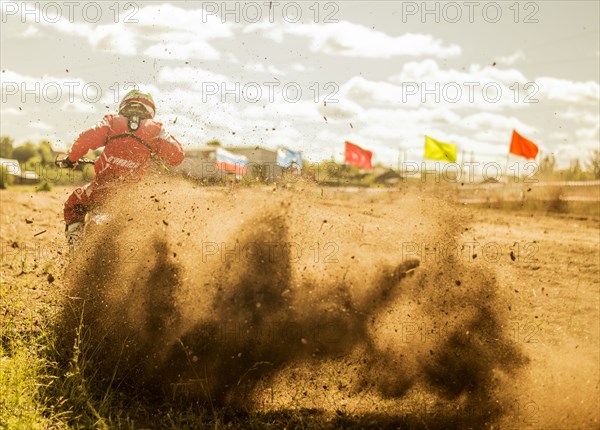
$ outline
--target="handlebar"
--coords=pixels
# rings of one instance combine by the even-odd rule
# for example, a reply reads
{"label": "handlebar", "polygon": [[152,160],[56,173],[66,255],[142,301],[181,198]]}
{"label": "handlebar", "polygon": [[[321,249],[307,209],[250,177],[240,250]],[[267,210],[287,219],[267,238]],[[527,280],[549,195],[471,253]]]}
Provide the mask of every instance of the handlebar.
{"label": "handlebar", "polygon": [[67,162],[67,156],[63,154],[61,159],[61,154],[59,154],[56,159],[55,161],[55,165],[61,168],[70,168],[78,164],[87,164],[94,165],[96,160],[95,160],[88,158],[84,158],[86,157],[81,158],[74,163]]}
{"label": "handlebar", "polygon": [[84,158],[80,158],[77,162],[79,164],[89,164],[94,165],[96,161],[96,160],[83,157]]}

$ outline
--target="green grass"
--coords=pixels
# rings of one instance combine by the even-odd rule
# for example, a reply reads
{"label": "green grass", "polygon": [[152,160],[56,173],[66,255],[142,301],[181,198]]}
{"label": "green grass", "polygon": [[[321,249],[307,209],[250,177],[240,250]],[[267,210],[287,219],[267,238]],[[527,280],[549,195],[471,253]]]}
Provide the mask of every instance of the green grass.
{"label": "green grass", "polygon": [[54,410],[53,405],[46,403],[45,394],[54,381],[52,370],[54,364],[46,358],[49,342],[48,331],[42,329],[36,315],[27,312],[28,307],[18,292],[26,287],[25,283],[10,285],[0,282],[0,353],[0,428],[14,429],[63,428],[62,422],[63,418],[61,413]]}
{"label": "green grass", "polygon": [[59,417],[53,415],[43,402],[43,396],[44,386],[48,386],[51,381],[48,375],[48,364],[42,357],[41,350],[44,346],[35,341],[25,342],[14,339],[5,339],[0,347],[0,428],[15,429],[55,428],[60,421]]}
{"label": "green grass", "polygon": [[43,182],[43,183],[36,187],[36,191],[41,192],[39,191],[46,192],[52,191],[54,186],[53,185],[51,182]]}
{"label": "green grass", "polygon": [[86,358],[90,355],[85,349],[80,336],[76,337],[71,357],[66,357],[56,347],[55,329],[52,325],[52,311],[46,306],[32,306],[25,292],[31,288],[27,281],[17,280],[10,283],[0,283],[0,379],[0,429],[85,429],[134,428],[134,423],[130,417],[135,410],[129,402],[109,387],[105,392],[99,392],[95,389],[93,363]]}
{"label": "green grass", "polygon": [[[441,410],[439,415],[425,415],[421,413],[396,415],[376,410],[356,415],[331,408],[321,409],[310,409],[293,400],[272,410],[259,410],[255,412],[239,412],[226,407],[214,407],[189,400],[173,400],[151,401],[145,393],[117,385],[117,381],[99,380],[94,362],[94,351],[90,351],[86,344],[86,336],[81,324],[66,348],[59,346],[57,333],[60,328],[56,324],[59,309],[41,299],[38,293],[49,287],[41,285],[38,277],[46,268],[39,267],[27,274],[8,277],[10,282],[0,282],[0,429],[212,429],[338,429],[387,428],[392,429],[465,428],[470,416],[456,415],[456,406]],[[60,277],[50,288],[60,291]]]}
{"label": "green grass", "polygon": [[[193,403],[180,404],[176,402],[157,404],[149,402],[137,394],[116,390],[111,383],[103,392],[97,388],[107,384],[96,384],[92,352],[86,351],[83,336],[77,336],[71,357],[65,363],[55,347],[52,326],[38,321],[39,314],[23,318],[26,305],[19,299],[19,291],[23,287],[0,285],[0,310],[8,305],[13,306],[0,322],[0,429],[131,429],[150,428],[173,429],[323,429],[379,427],[396,428],[398,422],[395,417],[385,415],[361,416],[356,417],[343,413],[331,414],[323,411],[303,408],[293,408],[255,413],[242,413],[225,408],[212,408],[203,404]],[[416,428],[409,424],[406,428]]]}
{"label": "green grass", "polygon": [[182,429],[231,429],[296,428],[313,429],[338,428],[342,421],[356,419],[342,414],[332,417],[321,411],[302,409],[290,409],[252,414],[241,413],[224,408],[212,408],[203,404],[168,402],[158,404],[149,402],[139,393],[133,393],[115,389],[114,383],[98,383],[93,362],[93,352],[86,350],[85,339],[80,330],[75,338],[71,354],[67,357],[57,347],[53,319],[56,312],[46,305],[33,306],[26,292],[32,289],[28,281],[15,278],[13,283],[0,282],[0,429],[124,429],[147,428]]}

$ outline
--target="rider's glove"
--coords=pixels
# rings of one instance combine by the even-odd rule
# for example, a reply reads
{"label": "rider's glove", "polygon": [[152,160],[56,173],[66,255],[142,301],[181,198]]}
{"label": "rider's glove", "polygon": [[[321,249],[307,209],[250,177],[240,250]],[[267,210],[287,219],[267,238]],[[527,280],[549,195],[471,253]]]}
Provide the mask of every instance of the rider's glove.
{"label": "rider's glove", "polygon": [[70,160],[70,158],[66,157],[66,158],[62,160],[62,162],[63,166],[67,168],[74,169],[76,165],[77,164]]}

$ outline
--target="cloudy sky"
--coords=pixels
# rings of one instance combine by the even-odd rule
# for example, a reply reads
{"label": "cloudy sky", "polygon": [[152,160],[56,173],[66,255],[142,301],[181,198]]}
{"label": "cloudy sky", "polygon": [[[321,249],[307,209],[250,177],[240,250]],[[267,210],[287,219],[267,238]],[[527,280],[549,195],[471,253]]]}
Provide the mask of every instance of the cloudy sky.
{"label": "cloudy sky", "polygon": [[48,139],[59,149],[66,149],[82,130],[94,125],[104,114],[115,111],[119,99],[133,83],[155,95],[159,119],[188,149],[218,138],[223,144],[272,147],[283,145],[298,149],[313,161],[334,157],[341,161],[345,139],[374,151],[374,161],[395,166],[400,152],[410,161],[422,161],[424,134],[452,143],[481,161],[505,161],[512,128],[539,144],[542,154],[554,153],[563,167],[572,158],[586,158],[591,149],[599,147],[599,1],[487,2],[396,2],[392,1],[292,2],[261,0],[257,2],[2,2],[1,50],[2,88],[1,132],[18,141]]}

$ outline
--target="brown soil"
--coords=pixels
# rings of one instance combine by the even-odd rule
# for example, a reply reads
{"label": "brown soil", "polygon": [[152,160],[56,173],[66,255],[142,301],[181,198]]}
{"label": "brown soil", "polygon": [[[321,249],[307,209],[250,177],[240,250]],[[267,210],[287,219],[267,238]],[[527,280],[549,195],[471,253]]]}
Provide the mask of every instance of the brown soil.
{"label": "brown soil", "polygon": [[597,219],[476,209],[452,203],[442,197],[417,195],[404,191],[347,193],[332,189],[254,189],[220,190],[197,187],[173,179],[137,184],[116,196],[102,210],[112,215],[110,224],[92,229],[73,255],[64,244],[60,215],[64,193],[26,193],[2,190],[2,282],[23,288],[34,309],[40,302],[56,309],[66,352],[72,346],[76,326],[83,313],[86,347],[107,382],[115,375],[121,389],[148,392],[151,398],[176,398],[263,412],[285,408],[313,408],[333,414],[337,412],[424,427],[597,428],[599,392],[599,228]]}

